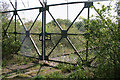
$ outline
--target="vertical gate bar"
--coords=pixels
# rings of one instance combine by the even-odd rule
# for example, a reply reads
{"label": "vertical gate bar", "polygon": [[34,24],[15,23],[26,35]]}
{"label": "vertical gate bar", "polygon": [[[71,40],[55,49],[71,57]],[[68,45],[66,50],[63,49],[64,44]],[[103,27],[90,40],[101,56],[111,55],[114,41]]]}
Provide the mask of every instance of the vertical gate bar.
{"label": "vertical gate bar", "polygon": [[[87,37],[86,48],[86,60],[87,62],[88,54],[88,45],[89,47],[88,43],[89,45],[88,38],[90,37]],[[90,11],[90,7],[88,7],[88,25],[89,27],[89,23]],[[88,26],[87,29],[88,31]],[[88,33],[87,36],[89,35]]]}
{"label": "vertical gate bar", "polygon": [[46,55],[46,50],[45,52],[46,46],[45,47],[46,42],[45,38],[46,34],[46,1],[43,3],[45,4],[44,17],[44,58]]}
{"label": "vertical gate bar", "polygon": [[15,17],[15,42],[16,40],[16,27],[17,23],[16,25],[17,18],[16,20],[17,10],[16,12],[17,6],[17,0],[15,0],[15,13],[14,11]]}
{"label": "vertical gate bar", "polygon": [[[67,28],[69,25],[69,21],[68,23],[69,19],[69,9],[68,4],[67,5]],[[68,0],[67,1],[67,3],[68,3]]]}
{"label": "vertical gate bar", "polygon": [[46,25],[46,2],[43,2],[45,6],[43,6],[42,19],[42,57],[44,61],[45,58],[45,37]]}
{"label": "vertical gate bar", "polygon": [[44,10],[42,13],[42,55],[44,61]]}

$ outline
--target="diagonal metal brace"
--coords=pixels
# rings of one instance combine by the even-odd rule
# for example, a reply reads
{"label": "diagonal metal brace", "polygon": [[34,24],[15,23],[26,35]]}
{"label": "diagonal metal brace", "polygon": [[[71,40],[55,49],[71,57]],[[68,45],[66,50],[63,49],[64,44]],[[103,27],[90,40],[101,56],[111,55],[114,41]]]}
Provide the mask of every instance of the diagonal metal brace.
{"label": "diagonal metal brace", "polygon": [[80,55],[80,54],[75,47],[69,38],[68,37],[66,38],[74,50],[77,54],[83,63],[83,60],[81,56]]}
{"label": "diagonal metal brace", "polygon": [[56,44],[48,55],[48,58],[54,50],[62,39],[62,36]]}
{"label": "diagonal metal brace", "polygon": [[63,30],[59,23],[58,23],[49,10],[48,11],[48,12],[52,18],[59,28],[61,30]]}

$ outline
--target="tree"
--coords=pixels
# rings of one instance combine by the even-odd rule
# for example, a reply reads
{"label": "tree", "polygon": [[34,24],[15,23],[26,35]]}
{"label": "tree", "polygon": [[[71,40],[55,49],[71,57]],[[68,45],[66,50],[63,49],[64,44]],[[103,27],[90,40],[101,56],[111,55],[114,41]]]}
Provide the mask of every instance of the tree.
{"label": "tree", "polygon": [[85,30],[84,26],[84,22],[82,21],[78,21],[80,22],[75,22],[75,27],[79,28],[77,29],[80,30],[82,32],[86,31]]}
{"label": "tree", "polygon": [[[100,48],[96,50],[96,54],[97,58],[96,61],[98,65],[98,67],[94,72],[96,77],[101,78],[119,78],[120,66],[119,67],[120,63],[120,45],[119,34],[119,30],[118,32],[119,25],[116,24],[116,21],[112,21],[111,18],[111,17],[115,18],[118,16],[114,17],[116,16],[110,14],[111,6],[112,5],[110,5],[106,7],[104,6],[106,5],[103,5],[101,10],[99,9],[97,9],[97,12],[100,14],[100,18],[99,16],[95,17],[100,19],[101,20],[96,20],[96,19],[91,21],[89,26],[86,27],[88,27],[88,31],[90,35],[89,36],[89,43],[90,47],[98,47]],[[103,18],[104,15],[104,20]],[[106,14],[107,12],[107,16]]]}
{"label": "tree", "polygon": [[[8,21],[10,17],[10,13],[5,13],[1,15],[2,19],[1,17],[2,22],[2,26],[3,30],[5,29],[8,23]],[[9,6],[6,2],[2,2],[2,6],[1,4],[0,9],[1,12],[6,11],[8,10]]]}

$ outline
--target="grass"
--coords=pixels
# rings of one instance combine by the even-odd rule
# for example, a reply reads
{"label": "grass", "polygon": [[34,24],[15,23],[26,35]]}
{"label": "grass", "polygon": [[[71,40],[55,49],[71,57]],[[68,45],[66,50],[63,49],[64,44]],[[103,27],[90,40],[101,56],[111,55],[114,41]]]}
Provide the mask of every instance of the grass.
{"label": "grass", "polygon": [[84,79],[88,79],[93,77],[93,75],[90,71],[86,69],[87,70],[83,69],[79,68],[80,69],[75,70],[75,72],[71,72],[73,73],[69,75],[68,78],[71,78],[82,79],[80,78]]}
{"label": "grass", "polygon": [[60,63],[60,65],[59,63],[57,67],[64,73],[70,73],[71,71],[76,69],[77,67],[73,65],[68,64],[64,64]]}
{"label": "grass", "polygon": [[41,78],[39,79],[46,78],[60,78],[58,79],[65,78],[72,78],[73,79],[74,77],[75,80],[82,79],[88,79],[93,78],[94,74],[90,71],[87,69],[86,70],[82,69],[81,68],[79,65],[75,66],[66,64],[59,64],[57,67],[62,71],[60,72],[57,71],[50,74],[44,75],[41,74],[33,78],[37,79]]}
{"label": "grass", "polygon": [[36,79],[38,79],[49,78],[53,78],[51,79],[56,78],[66,78],[68,77],[63,74],[63,73],[56,71],[58,72],[54,72],[50,74],[46,75],[40,75],[33,77]]}
{"label": "grass", "polygon": [[[54,71],[51,69],[49,70],[51,70],[48,74],[47,70],[41,69],[40,74],[38,76],[32,77],[35,79],[51,78],[77,78],[75,77],[79,78],[83,78],[86,79],[92,76],[89,76],[92,74],[90,72],[86,72],[89,70],[86,71],[81,69],[82,64],[81,66],[79,65],[75,66],[70,64],[65,64],[59,63],[57,67],[58,67],[59,70],[62,70],[60,71]],[[21,77],[30,77],[28,76],[29,74],[28,75],[24,75],[24,73],[18,70],[17,73],[18,76]],[[33,70],[38,69],[41,67],[37,65],[37,66],[31,68],[28,70]],[[30,74],[34,74],[37,72],[32,72]],[[70,55],[71,57],[74,55]],[[43,72],[47,72],[47,74],[45,73]],[[79,58],[78,61],[80,61]],[[68,74],[70,75],[65,75]],[[41,74],[42,73],[44,74]]]}
{"label": "grass", "polygon": [[48,78],[64,78],[66,76],[62,76],[64,75],[60,72],[54,72],[46,76]]}
{"label": "grass", "polygon": [[8,59],[6,59],[2,60],[2,66],[4,69],[6,65],[7,66],[17,64],[18,65],[27,64],[35,60],[35,59],[28,58],[16,55],[13,55],[13,58],[8,61]]}

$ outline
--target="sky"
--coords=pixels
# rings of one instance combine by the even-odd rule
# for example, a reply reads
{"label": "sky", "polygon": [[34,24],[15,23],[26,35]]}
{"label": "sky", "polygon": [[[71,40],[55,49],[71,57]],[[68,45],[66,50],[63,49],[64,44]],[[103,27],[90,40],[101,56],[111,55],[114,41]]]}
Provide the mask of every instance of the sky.
{"label": "sky", "polygon": [[[63,5],[65,6],[58,6],[50,7],[49,9],[52,14],[56,20],[58,18],[64,19],[67,19],[67,5]],[[39,2],[39,0],[17,0],[18,4],[17,5],[17,9],[21,9],[28,8],[37,7],[41,6]],[[72,22],[74,19],[83,7],[85,5],[82,3],[78,4],[76,4],[68,5],[68,17]],[[21,18],[25,18],[24,21],[24,22],[32,20],[33,22],[37,16],[39,12],[39,10],[32,10],[30,11],[22,11],[17,13],[19,14]],[[62,3],[66,3],[68,1],[67,0],[47,0],[47,4],[53,4]],[[96,8],[100,8],[103,3],[105,6],[109,5],[110,1],[98,1],[102,4],[96,4],[99,2],[94,2],[94,5]],[[80,16],[84,18],[87,18],[87,9],[84,9]],[[90,9],[90,15],[97,15],[97,13],[92,9]],[[50,22],[52,19],[48,13],[47,14],[47,22]],[[85,0],[68,0],[69,3],[70,2],[83,1],[87,1]],[[42,15],[39,15],[41,16],[37,19],[40,20],[42,19]],[[10,0],[3,0],[5,1],[9,4],[10,4],[9,1]],[[12,10],[14,9],[12,7],[11,4],[9,9]],[[14,5],[15,1],[15,0],[11,0],[13,3]],[[81,19],[79,18],[76,20],[78,21]]]}

